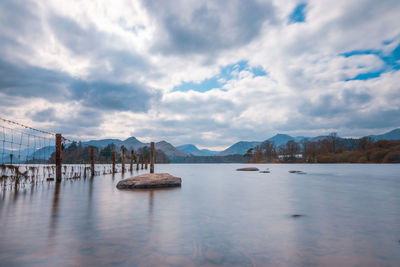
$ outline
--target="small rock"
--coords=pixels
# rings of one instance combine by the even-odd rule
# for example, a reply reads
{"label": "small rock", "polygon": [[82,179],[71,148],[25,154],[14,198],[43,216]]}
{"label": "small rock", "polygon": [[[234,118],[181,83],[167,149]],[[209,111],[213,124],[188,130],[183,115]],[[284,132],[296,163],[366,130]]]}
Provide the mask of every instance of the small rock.
{"label": "small rock", "polygon": [[297,218],[305,216],[306,215],[298,214],[294,214],[290,216],[293,218]]}
{"label": "small rock", "polygon": [[260,173],[270,173],[270,171],[268,170],[263,170],[265,171],[260,171]]}
{"label": "small rock", "polygon": [[245,168],[239,168],[235,170],[237,171],[259,171],[259,169],[255,167],[247,167]]}
{"label": "small rock", "polygon": [[54,178],[52,177],[50,177],[45,180],[49,181],[54,181]]}
{"label": "small rock", "polygon": [[306,174],[306,172],[295,170],[290,170],[289,173],[303,174]]}
{"label": "small rock", "polygon": [[177,187],[181,186],[181,178],[173,176],[167,173],[159,173],[155,174],[147,173],[149,174],[144,174],[124,179],[118,182],[117,187],[119,189],[139,189],[154,188]]}

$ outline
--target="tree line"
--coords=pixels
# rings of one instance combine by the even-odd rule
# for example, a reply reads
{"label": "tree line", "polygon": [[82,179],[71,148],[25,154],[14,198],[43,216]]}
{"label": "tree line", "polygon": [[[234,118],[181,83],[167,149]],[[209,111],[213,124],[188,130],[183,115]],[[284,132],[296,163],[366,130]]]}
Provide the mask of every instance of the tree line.
{"label": "tree line", "polygon": [[345,138],[338,137],[336,133],[332,133],[327,136],[316,141],[312,141],[304,139],[299,142],[292,140],[283,145],[277,146],[271,141],[265,141],[257,147],[249,149],[244,156],[248,162],[254,163],[273,162],[298,163],[400,163],[400,141],[396,140],[385,140],[375,141],[369,137],[364,137],[359,139]]}
{"label": "tree line", "polygon": [[[99,164],[107,164],[112,163],[113,157],[113,152],[116,152],[116,163],[122,163],[122,151],[125,151],[125,163],[130,163],[131,151],[133,149],[128,149],[124,146],[118,146],[113,143],[103,148],[94,147],[94,151],[95,157],[95,162]],[[84,164],[90,163],[90,147],[86,145],[82,145],[82,143],[72,142],[71,144],[63,148],[62,153],[62,157],[63,163],[68,164]],[[146,158],[150,159],[150,147],[145,146],[138,149],[134,150],[135,158],[136,161],[136,155],[139,155],[141,161]],[[156,149],[155,152],[155,163],[170,163],[168,158],[163,151]],[[48,163],[54,164],[55,160],[55,151],[50,157]]]}

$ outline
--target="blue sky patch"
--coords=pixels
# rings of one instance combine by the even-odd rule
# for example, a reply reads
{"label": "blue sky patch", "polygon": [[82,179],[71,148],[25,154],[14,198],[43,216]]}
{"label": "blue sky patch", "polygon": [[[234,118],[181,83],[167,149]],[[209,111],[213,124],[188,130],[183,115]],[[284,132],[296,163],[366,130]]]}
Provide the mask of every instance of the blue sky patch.
{"label": "blue sky patch", "polygon": [[380,71],[377,71],[379,72],[375,72],[363,73],[359,74],[352,78],[348,79],[346,79],[346,81],[357,80],[364,80],[376,78],[380,77],[380,75],[384,72]]}
{"label": "blue sky patch", "polygon": [[378,50],[357,50],[346,52],[341,54],[341,56],[348,57],[350,57],[356,55],[371,55],[371,54],[375,55],[381,59],[385,64],[384,68],[378,71],[366,73],[359,74],[356,76],[352,78],[346,80],[346,81],[353,80],[365,80],[379,77],[382,73],[394,70],[396,70],[396,71],[400,69],[400,45],[399,45],[388,55],[384,55],[382,51]]}
{"label": "blue sky patch", "polygon": [[184,82],[179,85],[174,87],[172,91],[187,91],[192,90],[200,92],[205,92],[211,90],[215,88],[220,88],[230,80],[236,79],[240,71],[247,70],[252,72],[254,77],[261,76],[266,76],[267,72],[260,66],[250,68],[250,67],[247,61],[240,61],[236,63],[224,66],[220,68],[220,73],[217,75],[208,79],[206,79],[198,83],[194,82]]}
{"label": "blue sky patch", "polygon": [[298,4],[291,14],[289,16],[289,23],[298,23],[305,22],[306,18],[305,9],[307,7],[307,3],[301,3],[299,4]]}

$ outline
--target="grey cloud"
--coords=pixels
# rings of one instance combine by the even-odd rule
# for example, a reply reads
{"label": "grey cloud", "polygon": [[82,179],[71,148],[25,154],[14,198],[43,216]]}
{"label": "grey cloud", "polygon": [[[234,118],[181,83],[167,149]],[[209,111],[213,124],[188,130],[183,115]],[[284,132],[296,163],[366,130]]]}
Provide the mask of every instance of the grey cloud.
{"label": "grey cloud", "polygon": [[299,111],[304,114],[315,117],[320,117],[331,118],[343,114],[351,112],[354,110],[358,110],[360,105],[367,103],[372,100],[372,96],[364,92],[359,93],[351,90],[345,90],[340,94],[339,92],[337,95],[327,94],[320,96],[315,103],[309,100],[305,100],[300,106]]}
{"label": "grey cloud", "polygon": [[85,106],[97,108],[104,110],[130,111],[145,112],[149,107],[150,102],[155,98],[159,98],[160,96],[158,92],[143,85],[134,83],[126,84],[117,84],[105,82],[96,82],[92,83],[81,81],[77,81],[68,86],[72,94],[72,98],[81,102]]}
{"label": "grey cloud", "polygon": [[50,20],[50,24],[53,32],[58,40],[62,42],[66,47],[75,53],[81,55],[90,54],[97,50],[101,45],[98,41],[103,38],[102,34],[91,24],[87,29],[83,29],[79,24],[72,20],[64,17],[56,16],[52,16]]}
{"label": "grey cloud", "polygon": [[[214,1],[208,4],[204,3],[199,7],[193,10],[188,5],[176,3],[172,7],[168,1],[155,0],[143,1],[146,7],[158,22],[159,26],[158,34],[159,38],[154,48],[156,50],[166,54],[179,54],[202,53],[212,54],[220,50],[237,47],[248,43],[256,37],[260,32],[263,23],[267,21],[271,23],[276,21],[274,6],[270,3],[260,3],[254,0],[246,1]],[[190,20],[186,19],[189,12]]]}
{"label": "grey cloud", "polygon": [[64,85],[72,81],[70,77],[64,74],[54,71],[28,65],[14,64],[0,59],[0,92],[7,95],[25,97],[40,97],[54,100],[57,99],[59,100],[64,98],[66,93],[63,85]]}
{"label": "grey cloud", "polygon": [[[159,98],[159,93],[154,89],[138,83],[112,83],[99,80],[95,82],[89,82],[72,78],[66,74],[41,68],[29,66],[19,66],[0,60],[0,92],[5,95],[10,96],[17,96],[27,98],[31,97],[42,98],[52,102],[67,102],[73,100],[80,101],[83,105],[103,110],[124,110],[145,112],[149,107],[150,102]],[[11,106],[19,103],[10,103]]]}
{"label": "grey cloud", "polygon": [[343,125],[347,126],[348,128],[375,129],[383,128],[400,127],[400,109],[396,107],[388,110],[378,110],[374,109],[368,112],[357,112],[345,121]]}
{"label": "grey cloud", "polygon": [[38,7],[36,3],[28,0],[24,1],[18,0],[2,0],[1,4],[0,13],[0,22],[2,26],[0,29],[0,40],[4,41],[4,40],[8,39],[9,44],[18,44],[19,42],[11,37],[17,35],[23,36],[26,38],[34,38],[38,34],[42,33],[42,25],[40,19],[37,14]]}
{"label": "grey cloud", "polygon": [[[134,76],[138,77],[145,72],[148,75],[159,75],[159,73],[153,68],[147,59],[137,53],[133,50],[120,50],[109,47],[114,43],[120,41],[117,36],[104,32],[96,28],[96,26],[91,24],[86,27],[83,27],[73,20],[65,17],[57,16],[52,16],[50,20],[52,30],[58,40],[68,49],[77,55],[88,57],[91,61],[90,76],[93,80],[99,78],[113,80],[120,80],[127,76]],[[104,65],[111,66],[111,70],[107,67]]]}
{"label": "grey cloud", "polygon": [[[49,121],[54,121],[56,118],[55,114],[57,114],[56,110],[53,108],[48,108],[36,112],[34,113],[30,116],[32,120],[40,122]],[[29,115],[28,113],[27,115]]]}
{"label": "grey cloud", "polygon": [[361,92],[362,93],[355,92],[351,90],[345,90],[342,95],[343,98],[345,103],[349,105],[356,104],[358,105],[361,104],[367,103],[372,100],[372,96],[369,94]]}
{"label": "grey cloud", "polygon": [[102,110],[98,110],[80,106],[73,112],[69,114],[59,114],[55,108],[48,108],[34,112],[27,112],[26,116],[31,118],[33,121],[42,122],[51,122],[52,126],[47,130],[54,132],[59,132],[65,135],[72,136],[76,138],[80,136],[92,136],[94,137],[98,135],[98,128],[103,122],[104,114]]}

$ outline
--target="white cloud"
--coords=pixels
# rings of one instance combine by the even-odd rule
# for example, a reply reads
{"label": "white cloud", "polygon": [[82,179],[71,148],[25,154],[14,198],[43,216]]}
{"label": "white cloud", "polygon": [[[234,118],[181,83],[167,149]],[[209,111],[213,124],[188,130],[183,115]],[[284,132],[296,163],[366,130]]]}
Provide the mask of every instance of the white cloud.
{"label": "white cloud", "polygon": [[[25,115],[53,107],[72,106],[76,108],[77,130],[76,137],[89,138],[115,137],[124,138],[133,134],[145,141],[165,139],[176,144],[195,143],[203,147],[222,147],[239,140],[263,140],[280,131],[297,134],[320,134],[335,130],[344,135],[360,135],[400,126],[396,115],[400,115],[399,75],[377,53],[361,54],[345,57],[343,53],[353,51],[381,51],[381,56],[390,57],[392,52],[400,44],[400,3],[394,0],[376,1],[369,0],[347,1],[312,0],[307,2],[305,23],[288,24],[288,16],[300,1],[251,1],[244,4],[238,0],[228,6],[223,1],[173,1],[120,1],[105,1],[36,1],[29,2],[7,1],[0,10],[0,23],[0,45],[2,58],[6,62],[0,66],[3,79],[0,94],[14,103],[11,109],[1,102],[1,115],[47,127],[58,126],[57,121],[42,124],[27,119]],[[232,73],[232,79],[220,78],[222,88],[202,92],[190,91],[173,93],[172,88],[185,82],[199,83],[203,80],[218,76],[222,67],[246,60],[251,68]],[[71,98],[83,89],[72,90],[71,84],[77,80],[92,87],[81,99]],[[345,81],[358,75],[385,70],[376,79]],[[89,123],[85,118],[96,111],[101,119],[87,131],[82,128]],[[54,92],[64,96],[57,98],[37,89],[39,83],[41,87],[57,88]],[[250,69],[259,66],[266,70],[268,76],[254,76]],[[110,102],[113,95],[99,84],[109,84],[118,96]],[[35,80],[32,75],[21,75],[33,69],[40,74]],[[89,99],[97,99],[99,106],[87,106]],[[68,121],[67,131],[74,128],[74,121]],[[9,64],[15,66],[15,72],[10,72]],[[33,79],[36,87],[29,86]]]}

